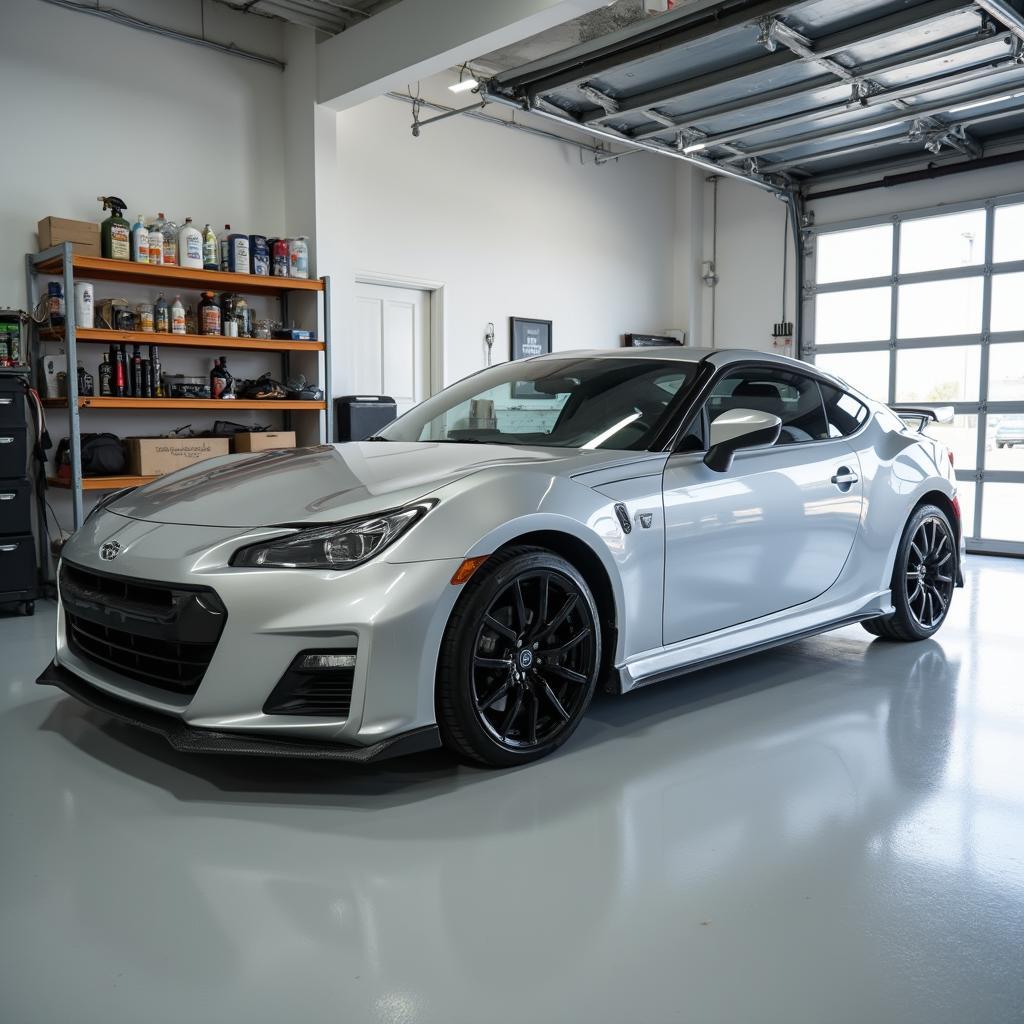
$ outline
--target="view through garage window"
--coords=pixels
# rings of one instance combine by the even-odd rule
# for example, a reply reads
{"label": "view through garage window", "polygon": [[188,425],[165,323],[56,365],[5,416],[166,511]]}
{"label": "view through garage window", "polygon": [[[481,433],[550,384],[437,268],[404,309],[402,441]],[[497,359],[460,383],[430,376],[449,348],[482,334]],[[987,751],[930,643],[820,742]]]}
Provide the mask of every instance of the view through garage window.
{"label": "view through garage window", "polygon": [[1024,194],[985,202],[816,228],[807,268],[804,357],[871,397],[885,401],[954,406],[953,422],[930,426],[927,432],[943,440],[953,452],[965,527],[974,549],[1024,553]]}

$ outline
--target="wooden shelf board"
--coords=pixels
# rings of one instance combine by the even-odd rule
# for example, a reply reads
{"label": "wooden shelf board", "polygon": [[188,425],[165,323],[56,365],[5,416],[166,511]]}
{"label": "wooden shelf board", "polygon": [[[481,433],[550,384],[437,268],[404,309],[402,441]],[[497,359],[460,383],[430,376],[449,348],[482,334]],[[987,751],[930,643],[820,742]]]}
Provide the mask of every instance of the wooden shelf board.
{"label": "wooden shelf board", "polygon": [[[157,266],[83,255],[72,255],[72,268],[77,277],[145,284],[165,287],[197,288],[201,290],[228,291],[252,294],[278,294],[294,291],[321,292],[324,286],[322,280],[277,277],[191,269],[174,266]],[[62,272],[62,259],[58,258],[35,265],[37,272],[45,274],[58,274]]]}
{"label": "wooden shelf board", "polygon": [[[155,476],[141,476],[119,475],[117,476],[87,477],[82,478],[82,490],[89,491],[117,490],[127,487],[141,486],[159,478]],[[48,477],[48,486],[65,489],[71,489],[71,480],[59,477]]]}
{"label": "wooden shelf board", "polygon": [[[170,347],[185,347],[215,350],[235,350],[273,352],[296,351],[316,352],[325,350],[323,341],[297,341],[277,339],[258,339],[189,334],[180,335],[152,332],[121,331],[97,328],[77,328],[76,333],[77,343],[99,343],[108,345],[113,343],[146,344]],[[64,330],[47,329],[39,332],[42,339],[59,341],[64,339]]]}
{"label": "wooden shelf board", "polygon": [[[326,407],[325,401],[287,400],[223,399],[169,399],[102,397],[79,397],[78,402],[79,408],[136,410],[147,411],[166,409],[215,409],[227,412],[231,409],[242,410],[287,411],[323,411]],[[67,399],[61,398],[57,399],[43,399],[43,405],[50,408],[67,408]]]}

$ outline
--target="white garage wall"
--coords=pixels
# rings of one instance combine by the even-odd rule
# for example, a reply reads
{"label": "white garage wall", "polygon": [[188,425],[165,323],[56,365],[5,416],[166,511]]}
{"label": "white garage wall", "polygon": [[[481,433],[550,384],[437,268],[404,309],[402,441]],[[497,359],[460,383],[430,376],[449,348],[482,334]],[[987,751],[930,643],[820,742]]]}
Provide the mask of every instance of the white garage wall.
{"label": "white garage wall", "polygon": [[[795,281],[791,235],[785,234],[786,205],[767,191],[734,179],[718,179],[717,273],[719,280],[713,291],[701,279],[701,261],[710,260],[714,249],[714,189],[701,168],[678,165],[676,249],[678,262],[687,261],[680,274],[677,295],[677,317],[689,312],[693,326],[692,335],[699,344],[718,347],[740,347],[772,351],[772,324],[783,319],[783,244],[787,250],[786,319],[794,320]],[[684,200],[696,193],[699,211],[685,209]]]}
{"label": "white garage wall", "polygon": [[637,157],[602,166],[581,162],[576,148],[468,119],[453,119],[424,128],[420,139],[410,137],[411,107],[383,96],[338,115],[338,212],[328,223],[317,217],[321,245],[326,231],[341,252],[331,270],[335,292],[335,389],[343,394],[351,373],[343,326],[350,322],[351,281],[361,271],[444,282],[447,315],[444,369],[447,383],[485,366],[484,332],[489,321],[496,325],[495,362],[509,357],[508,320],[510,315],[552,319],[554,348],[617,347],[626,331],[659,331],[686,323],[673,323],[674,163],[656,158]]}
{"label": "white garage wall", "polygon": [[[5,149],[0,205],[0,305],[25,306],[24,253],[37,249],[36,222],[49,215],[97,221],[104,217],[95,196],[114,193],[130,204],[126,217],[162,211],[179,222],[188,214],[197,222],[276,234],[285,230],[283,74],[276,68],[140,32],[32,0],[3,0],[0,39],[0,123]],[[207,36],[279,58],[284,50],[280,28],[275,22],[236,15],[217,3],[204,5]],[[123,435],[162,432],[183,425],[181,412],[139,414],[90,413],[83,417],[83,430],[111,430]],[[199,3],[175,5],[143,0],[119,0],[119,9],[193,34],[200,31]],[[206,357],[164,348],[160,355],[170,372],[206,373],[210,364]],[[143,298],[139,290],[99,283],[96,298],[115,294]],[[98,346],[83,346],[84,365],[94,374],[102,357]],[[259,373],[267,366],[242,357],[232,360],[234,372]],[[54,443],[67,432],[63,414],[53,410],[49,424]],[[65,527],[71,519],[64,492],[51,497]],[[196,413],[195,429],[208,427],[212,419]],[[246,412],[230,416],[248,422]]]}

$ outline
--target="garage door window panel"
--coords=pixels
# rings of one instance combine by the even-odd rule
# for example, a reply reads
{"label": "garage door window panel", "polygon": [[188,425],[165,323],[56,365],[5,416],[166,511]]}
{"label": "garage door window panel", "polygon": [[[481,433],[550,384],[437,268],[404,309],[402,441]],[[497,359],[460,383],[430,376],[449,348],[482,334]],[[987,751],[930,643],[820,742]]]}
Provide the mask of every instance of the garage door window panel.
{"label": "garage door window panel", "polygon": [[901,285],[898,290],[898,318],[897,335],[900,340],[908,339],[980,334],[982,329],[983,296],[984,292],[983,277],[975,277]]}
{"label": "garage door window panel", "polygon": [[892,272],[892,224],[884,224],[823,234],[819,240],[817,251],[816,279],[819,284],[890,276]]}
{"label": "garage door window panel", "polygon": [[995,225],[993,258],[996,263],[1024,260],[1024,203],[1000,206],[996,208],[994,218]]}
{"label": "garage door window panel", "polygon": [[874,287],[865,289],[846,290],[820,293],[817,297],[815,308],[815,328],[816,344],[823,345],[887,340],[890,334],[891,312],[891,289],[887,287]]}
{"label": "garage door window panel", "polygon": [[986,229],[986,215],[983,208],[938,216],[907,219],[901,224],[899,267],[899,274],[918,273],[967,266],[980,266],[984,261]]}
{"label": "garage door window panel", "polygon": [[958,346],[948,346],[897,350],[896,400],[900,402],[920,402],[931,403],[973,401],[979,400],[981,346],[966,345]]}
{"label": "garage door window panel", "polygon": [[888,400],[889,382],[889,351],[885,350],[858,352],[832,352],[816,354],[814,362],[821,369],[844,381],[854,388],[871,398],[884,402]]}
{"label": "garage door window panel", "polygon": [[997,274],[993,275],[992,290],[991,332],[995,333],[1000,332],[1024,332],[1024,272]]}

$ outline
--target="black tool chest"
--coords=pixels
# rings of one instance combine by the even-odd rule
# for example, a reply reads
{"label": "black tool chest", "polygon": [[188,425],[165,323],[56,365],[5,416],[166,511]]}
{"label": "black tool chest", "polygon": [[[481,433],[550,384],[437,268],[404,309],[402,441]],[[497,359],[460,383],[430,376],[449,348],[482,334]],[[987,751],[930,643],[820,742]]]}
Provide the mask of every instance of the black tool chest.
{"label": "black tool chest", "polygon": [[0,371],[0,607],[18,603],[26,614],[33,614],[38,580],[35,544],[32,529],[32,486],[28,474],[29,427],[23,375]]}

